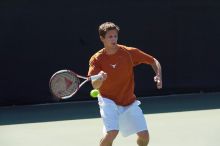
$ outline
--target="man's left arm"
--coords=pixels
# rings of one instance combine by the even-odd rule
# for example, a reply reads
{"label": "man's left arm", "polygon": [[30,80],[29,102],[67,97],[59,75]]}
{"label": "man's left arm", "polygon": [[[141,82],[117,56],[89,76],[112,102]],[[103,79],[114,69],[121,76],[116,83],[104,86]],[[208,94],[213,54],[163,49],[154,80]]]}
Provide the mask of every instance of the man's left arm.
{"label": "man's left arm", "polygon": [[154,58],[153,57],[154,61],[151,65],[156,75],[155,74],[154,80],[157,84],[157,88],[160,89],[162,88],[162,71],[161,66],[158,60]]}
{"label": "man's left arm", "polygon": [[130,47],[129,49],[128,47],[128,50],[131,55],[134,66],[138,65],[142,63],[151,65],[156,75],[155,74],[154,80],[157,84],[157,88],[160,89],[162,88],[162,71],[161,66],[158,60],[156,59],[152,56],[136,48],[134,48]]}

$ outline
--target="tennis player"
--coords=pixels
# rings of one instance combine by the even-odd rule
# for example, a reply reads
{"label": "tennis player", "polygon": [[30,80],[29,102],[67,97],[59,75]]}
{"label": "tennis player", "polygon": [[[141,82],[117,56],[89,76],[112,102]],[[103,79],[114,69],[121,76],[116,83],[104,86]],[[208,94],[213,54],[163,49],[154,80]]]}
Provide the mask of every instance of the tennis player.
{"label": "tennis player", "polygon": [[104,46],[104,48],[100,50],[91,57],[89,63],[89,68],[88,75],[102,74],[102,78],[96,81],[92,81],[92,85],[95,89],[99,89],[100,95],[98,98],[101,116],[103,121],[103,129],[104,135],[100,142],[100,146],[111,146],[119,131],[120,131],[124,137],[137,133],[137,144],[140,146],[147,146],[149,141],[149,135],[145,118],[143,113],[139,106],[141,101],[136,100],[136,97],[134,93],[134,73],[133,68],[137,65],[144,63],[145,64],[151,65],[155,73],[154,81],[155,81],[158,89],[162,89],[162,80],[161,67],[159,62],[153,57],[136,48],[124,46],[117,43],[119,30],[118,26],[111,22],[105,22],[99,26],[99,32],[100,38]]}

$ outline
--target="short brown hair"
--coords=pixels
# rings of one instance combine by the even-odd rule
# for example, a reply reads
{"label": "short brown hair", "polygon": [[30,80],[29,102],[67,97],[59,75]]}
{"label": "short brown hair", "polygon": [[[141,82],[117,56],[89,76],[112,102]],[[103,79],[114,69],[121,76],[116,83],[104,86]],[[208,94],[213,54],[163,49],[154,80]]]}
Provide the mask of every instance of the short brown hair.
{"label": "short brown hair", "polygon": [[112,30],[117,30],[119,33],[120,28],[118,26],[111,22],[106,22],[102,24],[99,26],[99,35],[103,37],[105,37],[105,36],[107,32],[107,31]]}

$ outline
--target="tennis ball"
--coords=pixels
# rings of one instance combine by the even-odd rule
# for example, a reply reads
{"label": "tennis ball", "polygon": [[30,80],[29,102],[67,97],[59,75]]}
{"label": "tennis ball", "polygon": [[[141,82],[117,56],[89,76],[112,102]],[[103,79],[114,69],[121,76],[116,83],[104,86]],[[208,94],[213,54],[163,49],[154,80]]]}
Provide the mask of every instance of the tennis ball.
{"label": "tennis ball", "polygon": [[99,90],[95,89],[94,89],[90,91],[90,96],[94,98],[96,98],[99,94]]}

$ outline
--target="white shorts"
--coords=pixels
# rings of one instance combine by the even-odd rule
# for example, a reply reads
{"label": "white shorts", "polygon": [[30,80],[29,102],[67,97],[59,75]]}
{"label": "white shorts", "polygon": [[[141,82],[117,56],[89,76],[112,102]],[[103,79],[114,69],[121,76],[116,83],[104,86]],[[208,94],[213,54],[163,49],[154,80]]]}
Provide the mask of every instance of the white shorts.
{"label": "white shorts", "polygon": [[103,132],[105,135],[108,131],[115,130],[119,130],[124,137],[126,137],[132,134],[133,134],[137,133],[141,131],[147,130],[147,124],[142,111],[140,107],[139,108],[140,102],[141,101],[136,100],[135,102],[128,106],[120,106],[115,104],[114,101],[111,100],[103,97],[98,97],[99,105],[100,109],[100,113],[103,121],[104,126],[103,127]]}

